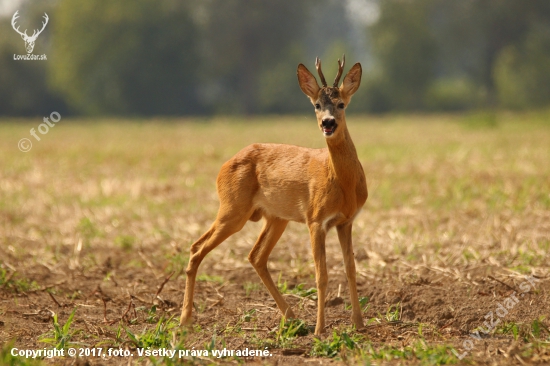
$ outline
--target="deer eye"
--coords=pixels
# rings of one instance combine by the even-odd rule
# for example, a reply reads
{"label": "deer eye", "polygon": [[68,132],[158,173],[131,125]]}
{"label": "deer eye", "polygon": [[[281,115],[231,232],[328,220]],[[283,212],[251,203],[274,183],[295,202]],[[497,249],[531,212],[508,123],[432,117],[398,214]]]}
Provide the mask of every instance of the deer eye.
{"label": "deer eye", "polygon": [[344,109],[345,107],[344,103],[340,103],[339,105],[338,103],[338,108],[340,109]]}
{"label": "deer eye", "polygon": [[315,109],[319,110],[320,108],[321,110],[321,105],[318,103],[315,104]]}

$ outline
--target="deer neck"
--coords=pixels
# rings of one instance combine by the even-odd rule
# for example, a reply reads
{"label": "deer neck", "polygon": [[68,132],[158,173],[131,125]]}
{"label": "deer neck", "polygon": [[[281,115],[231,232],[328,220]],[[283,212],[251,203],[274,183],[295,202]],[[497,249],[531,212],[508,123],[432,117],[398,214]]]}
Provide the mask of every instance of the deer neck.
{"label": "deer neck", "polygon": [[362,170],[355,147],[348,130],[346,126],[337,139],[326,139],[329,153],[329,167],[330,171],[336,178],[342,187],[347,191],[352,191],[360,177]]}

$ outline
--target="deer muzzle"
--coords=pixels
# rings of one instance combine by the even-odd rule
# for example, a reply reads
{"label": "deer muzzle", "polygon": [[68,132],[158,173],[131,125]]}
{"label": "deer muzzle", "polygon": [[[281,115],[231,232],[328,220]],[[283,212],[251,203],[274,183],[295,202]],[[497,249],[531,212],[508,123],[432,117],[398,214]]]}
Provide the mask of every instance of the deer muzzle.
{"label": "deer muzzle", "polygon": [[332,136],[338,125],[337,126],[336,120],[332,117],[325,117],[324,119],[323,117],[321,124],[321,128],[325,137],[327,137]]}

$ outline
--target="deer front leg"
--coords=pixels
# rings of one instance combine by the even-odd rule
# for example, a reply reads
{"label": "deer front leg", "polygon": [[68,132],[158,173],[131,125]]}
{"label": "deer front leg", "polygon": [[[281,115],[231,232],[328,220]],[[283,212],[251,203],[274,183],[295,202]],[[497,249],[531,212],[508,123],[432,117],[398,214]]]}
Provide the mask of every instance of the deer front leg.
{"label": "deer front leg", "polygon": [[352,320],[357,329],[364,328],[361,310],[358,297],[356,282],[356,273],[355,262],[352,243],[352,223],[341,225],[336,227],[344,259],[345,267],[350,293],[350,298],[352,306]]}
{"label": "deer front leg", "polygon": [[315,264],[318,298],[318,302],[317,321],[315,331],[315,335],[319,335],[324,332],[325,324],[325,302],[328,280],[326,264],[325,241],[326,233],[321,224],[314,223],[309,226],[312,250]]}

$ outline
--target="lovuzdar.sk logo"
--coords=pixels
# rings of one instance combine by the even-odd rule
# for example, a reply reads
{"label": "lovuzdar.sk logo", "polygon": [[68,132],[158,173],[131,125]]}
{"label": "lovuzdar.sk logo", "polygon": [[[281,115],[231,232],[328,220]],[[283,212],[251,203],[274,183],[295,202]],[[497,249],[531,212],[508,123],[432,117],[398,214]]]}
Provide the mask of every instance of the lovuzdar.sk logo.
{"label": "lovuzdar.sk logo", "polygon": [[40,55],[36,55],[32,54],[35,44],[36,39],[42,32],[45,28],[48,23],[49,19],[48,15],[44,12],[42,27],[40,30],[36,29],[34,30],[32,35],[30,37],[27,33],[27,29],[23,32],[19,31],[19,26],[16,26],[16,21],[19,17],[18,11],[16,11],[12,18],[11,24],[14,30],[19,34],[20,34],[25,43],[25,46],[27,53],[26,55],[14,55],[14,60],[47,60],[46,54]]}

